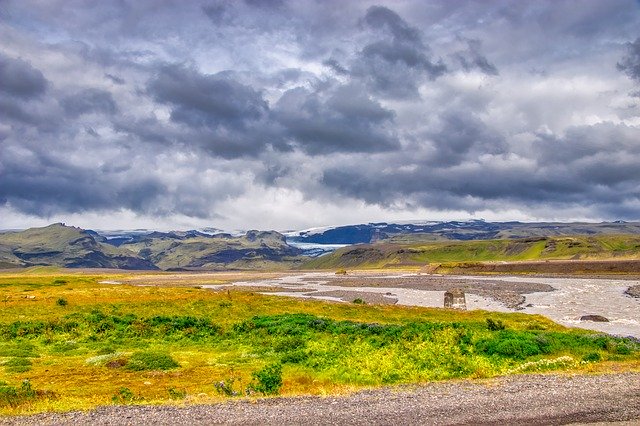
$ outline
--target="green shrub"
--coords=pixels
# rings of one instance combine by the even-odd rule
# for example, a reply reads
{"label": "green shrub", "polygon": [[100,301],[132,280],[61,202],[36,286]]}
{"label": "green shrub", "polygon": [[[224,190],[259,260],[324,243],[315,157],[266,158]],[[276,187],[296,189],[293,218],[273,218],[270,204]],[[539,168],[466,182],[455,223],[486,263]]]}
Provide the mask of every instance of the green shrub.
{"label": "green shrub", "polygon": [[22,343],[10,344],[0,344],[0,357],[5,357],[38,358],[39,354],[36,352],[36,348],[33,344],[26,342],[20,342]]}
{"label": "green shrub", "polygon": [[64,298],[58,298],[56,302],[56,305],[63,307],[67,306],[68,305],[68,301]]}
{"label": "green shrub", "polygon": [[187,394],[186,390],[182,389],[169,388],[168,390],[169,396],[171,399],[176,400],[185,399],[187,395]]}
{"label": "green shrub", "polygon": [[582,357],[582,360],[586,362],[597,362],[601,360],[601,356],[599,353],[595,352],[590,352],[592,353],[587,354]]}
{"label": "green shrub", "polygon": [[296,350],[294,351],[288,352],[284,354],[281,360],[282,363],[286,363],[295,364],[301,363],[308,359],[308,354],[303,350]]}
{"label": "green shrub", "polygon": [[38,397],[38,393],[33,389],[29,380],[24,380],[19,388],[9,385],[4,382],[0,382],[0,407],[10,406],[14,407],[30,400],[34,400]]}
{"label": "green shrub", "polygon": [[357,298],[353,300],[352,303],[357,304],[366,304],[366,303],[363,299],[359,298]]}
{"label": "green shrub", "polygon": [[615,345],[614,351],[616,354],[625,355],[629,355],[631,354],[633,350],[630,344],[619,343]]}
{"label": "green shrub", "polygon": [[294,336],[288,337],[289,336],[277,339],[273,344],[273,348],[275,352],[282,353],[290,352],[295,351],[306,346],[306,339],[299,336]]}
{"label": "green shrub", "polygon": [[74,351],[80,349],[82,349],[76,341],[70,340],[68,341],[60,342],[56,343],[51,347],[51,351],[55,353],[66,353]]}
{"label": "green shrub", "polygon": [[116,350],[111,346],[104,346],[97,351],[97,355],[107,355],[116,353]]}
{"label": "green shrub", "polygon": [[167,370],[179,367],[179,364],[168,354],[160,352],[135,352],[128,360],[125,368],[132,371],[159,370]]}
{"label": "green shrub", "polygon": [[536,338],[537,336],[524,333],[519,333],[503,331],[499,331],[495,338],[482,340],[478,342],[477,349],[486,354],[515,359],[524,359],[528,357],[545,353],[544,347],[546,343],[542,340]]}
{"label": "green shrub", "polygon": [[537,321],[533,321],[526,324],[526,329],[529,330],[545,330],[547,329],[546,325],[543,324]]}
{"label": "green shrub", "polygon": [[487,324],[487,328],[491,331],[498,331],[503,330],[506,328],[504,324],[501,320],[494,320],[490,318],[487,318],[486,321]]}
{"label": "green shrub", "polygon": [[12,358],[4,363],[5,370],[10,373],[20,373],[30,371],[32,363],[28,358]]}
{"label": "green shrub", "polygon": [[250,386],[250,390],[267,395],[274,395],[279,393],[283,383],[282,380],[282,367],[280,363],[269,365],[258,371],[252,374],[254,381]]}
{"label": "green shrub", "polygon": [[144,399],[140,396],[136,396],[129,388],[125,387],[121,387],[112,397],[112,402],[116,404],[125,404],[133,402],[140,401]]}

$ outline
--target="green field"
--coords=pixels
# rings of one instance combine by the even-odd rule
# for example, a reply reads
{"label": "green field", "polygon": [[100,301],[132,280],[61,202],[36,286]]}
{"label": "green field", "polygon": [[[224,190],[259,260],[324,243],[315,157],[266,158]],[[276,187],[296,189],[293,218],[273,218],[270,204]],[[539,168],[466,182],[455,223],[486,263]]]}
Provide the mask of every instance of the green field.
{"label": "green field", "polygon": [[540,316],[385,306],[330,303],[264,296],[246,292],[214,291],[191,287],[110,285],[97,282],[127,278],[124,274],[97,275],[47,269],[0,275],[0,413],[8,414],[85,409],[107,404],[205,403],[233,397],[312,394],[340,394],[364,387],[463,378],[482,378],[515,373],[561,370],[595,371],[640,369],[640,346],[632,341],[581,330],[566,329]]}
{"label": "green field", "polygon": [[355,268],[380,268],[398,266],[419,266],[431,263],[505,261],[565,260],[570,259],[594,260],[629,259],[640,259],[640,235],[602,235],[590,237],[579,236],[573,237],[543,237],[523,239],[484,240],[464,241],[423,241],[417,235],[393,238],[379,243],[345,247],[335,252],[306,262],[303,267],[311,269],[333,269],[342,267]]}

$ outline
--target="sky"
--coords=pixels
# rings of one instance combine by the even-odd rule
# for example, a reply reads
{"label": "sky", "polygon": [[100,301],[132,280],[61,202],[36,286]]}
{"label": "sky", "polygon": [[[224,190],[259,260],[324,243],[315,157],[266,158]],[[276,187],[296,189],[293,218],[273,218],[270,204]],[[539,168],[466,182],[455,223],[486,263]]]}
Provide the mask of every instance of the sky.
{"label": "sky", "polygon": [[302,229],[317,226],[387,221],[475,219],[537,221],[640,220],[640,2],[631,0],[444,1],[216,0],[191,1],[141,0],[80,1],[74,0],[0,0],[0,228],[23,228],[57,222],[94,229]]}

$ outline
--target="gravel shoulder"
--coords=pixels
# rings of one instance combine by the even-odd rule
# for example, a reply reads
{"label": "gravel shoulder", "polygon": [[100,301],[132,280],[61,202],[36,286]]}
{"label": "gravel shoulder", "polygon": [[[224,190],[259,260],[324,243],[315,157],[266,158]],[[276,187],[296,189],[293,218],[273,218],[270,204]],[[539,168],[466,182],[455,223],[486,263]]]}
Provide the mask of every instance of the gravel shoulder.
{"label": "gravel shoulder", "polygon": [[506,424],[533,425],[617,422],[640,423],[640,372],[596,375],[525,375],[478,381],[460,381],[370,390],[343,397],[308,397],[263,399],[255,401],[232,401],[220,404],[183,406],[110,406],[87,412],[74,412],[62,414],[45,414],[23,417],[0,417],[0,425],[207,425],[216,424],[239,425],[326,425],[330,424],[351,425],[481,425]]}

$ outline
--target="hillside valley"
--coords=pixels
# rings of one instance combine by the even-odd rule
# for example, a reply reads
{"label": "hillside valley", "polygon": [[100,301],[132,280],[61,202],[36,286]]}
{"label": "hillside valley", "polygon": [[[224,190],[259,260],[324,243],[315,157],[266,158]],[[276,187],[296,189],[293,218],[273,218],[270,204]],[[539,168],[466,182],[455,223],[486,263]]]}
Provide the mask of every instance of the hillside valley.
{"label": "hillside valley", "polygon": [[23,231],[0,233],[0,268],[18,268],[34,266],[53,266],[71,268],[104,268],[154,270],[197,270],[289,268],[299,263],[300,250],[287,244],[283,235],[276,232],[249,231],[240,237],[227,234],[209,235],[195,231],[181,232],[151,232],[112,241],[96,232],[58,223],[41,228],[33,228]]}

